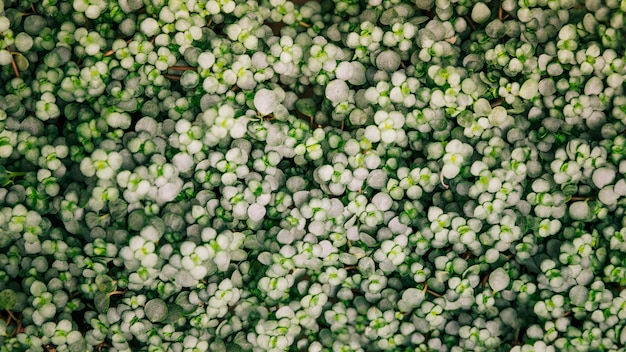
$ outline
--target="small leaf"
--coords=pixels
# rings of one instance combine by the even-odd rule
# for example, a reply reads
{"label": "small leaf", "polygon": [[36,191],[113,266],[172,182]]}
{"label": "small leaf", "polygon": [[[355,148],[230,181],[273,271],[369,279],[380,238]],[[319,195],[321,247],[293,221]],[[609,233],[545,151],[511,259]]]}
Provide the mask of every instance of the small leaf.
{"label": "small leaf", "polygon": [[95,282],[97,286],[99,291],[107,293],[111,292],[116,290],[116,286],[115,282],[112,278],[107,275],[99,275],[95,277]]}
{"label": "small leaf", "polygon": [[108,311],[110,304],[110,297],[107,293],[103,292],[97,292],[94,297],[94,302],[96,310],[101,313],[105,313]]}
{"label": "small leaf", "polygon": [[568,183],[561,185],[561,190],[562,192],[566,197],[575,195],[578,191],[578,186],[574,184]]}
{"label": "small leaf", "polygon": [[255,93],[253,102],[255,107],[260,114],[264,116],[271,114],[278,106],[280,103],[278,95],[274,91],[266,89],[261,89]]}
{"label": "small leaf", "polygon": [[295,105],[298,111],[304,115],[308,117],[312,117],[316,115],[317,109],[316,104],[312,98],[303,98],[305,99],[301,99],[297,100]]}
{"label": "small leaf", "polygon": [[[163,322],[167,324],[172,324],[176,323],[179,319],[185,315],[185,312],[182,307],[177,304],[172,304],[168,309],[168,313],[167,317]],[[196,304],[193,309],[198,308]]]}
{"label": "small leaf", "polygon": [[587,202],[583,201],[576,201],[570,205],[569,214],[572,219],[576,221],[585,221],[589,219],[592,215],[591,210]]}
{"label": "small leaf", "polygon": [[398,53],[392,50],[388,49],[388,50],[383,51],[377,56],[375,60],[377,68],[384,71],[391,72],[395,72],[401,64],[401,59]]}
{"label": "small leaf", "polygon": [[226,348],[227,351],[236,352],[241,352],[245,350],[240,346],[234,343],[231,343],[229,342],[225,344]]}
{"label": "small leaf", "polygon": [[489,277],[489,284],[493,291],[501,291],[505,289],[509,286],[510,278],[507,272],[502,268],[498,268],[492,272]]}
{"label": "small leaf", "polygon": [[16,293],[12,290],[8,289],[6,289],[0,292],[0,310],[11,310],[17,303],[17,297]]}
{"label": "small leaf", "polygon": [[40,281],[36,281],[32,283],[30,288],[30,292],[33,296],[37,297],[41,296],[44,292],[47,292],[47,288],[45,284]]}
{"label": "small leaf", "polygon": [[616,171],[609,167],[602,167],[595,170],[592,175],[592,180],[596,187],[600,189],[607,185],[612,183],[615,179]]}
{"label": "small leaf", "polygon": [[344,80],[336,79],[330,82],[329,82],[325,89],[325,96],[335,105],[344,102],[348,101],[350,94],[350,90],[348,86]]}
{"label": "small leaf", "polygon": [[25,56],[20,53],[18,53],[14,55],[15,62],[20,72],[28,70],[30,64],[28,60]]}
{"label": "small leaf", "polygon": [[199,281],[195,279],[194,279],[192,275],[187,271],[185,270],[180,270],[176,275],[174,279],[176,283],[182,286],[183,287],[190,287],[194,285]]}
{"label": "small leaf", "polygon": [[415,288],[409,288],[403,292],[402,296],[402,300],[407,306],[411,310],[417,308],[422,303],[425,298],[425,295],[423,291]]}
{"label": "small leaf", "polygon": [[471,13],[471,19],[475,22],[479,24],[483,24],[487,22],[491,16],[491,12],[488,6],[483,3],[478,3],[474,5],[474,6]]}
{"label": "small leaf", "polygon": [[519,92],[519,96],[524,99],[526,100],[530,100],[537,96],[539,87],[538,85],[538,81],[534,79],[529,79],[525,81],[524,82],[520,88]]}
{"label": "small leaf", "polygon": [[91,212],[90,212],[85,215],[85,221],[89,229],[92,229],[96,227],[105,227],[109,224],[109,220],[110,218],[107,213],[107,215],[99,215],[95,213]]}
{"label": "small leaf", "polygon": [[111,216],[115,222],[116,221],[122,219],[124,219],[127,214],[128,206],[128,205],[124,200],[120,199],[116,199],[116,200],[109,202],[109,208]]}
{"label": "small leaf", "polygon": [[588,289],[584,286],[580,285],[577,285],[572,288],[569,293],[570,302],[574,305],[583,307],[585,303],[589,297],[589,293]]}
{"label": "small leaf", "polygon": [[189,301],[189,292],[187,291],[183,291],[177,296],[175,301],[176,305],[177,306],[181,307],[185,313],[190,313],[194,311],[195,311],[198,306],[194,304]]}
{"label": "small leaf", "polygon": [[145,304],[144,310],[147,318],[152,322],[160,322],[166,319],[168,315],[168,309],[166,304],[162,299],[156,298],[149,301]]}

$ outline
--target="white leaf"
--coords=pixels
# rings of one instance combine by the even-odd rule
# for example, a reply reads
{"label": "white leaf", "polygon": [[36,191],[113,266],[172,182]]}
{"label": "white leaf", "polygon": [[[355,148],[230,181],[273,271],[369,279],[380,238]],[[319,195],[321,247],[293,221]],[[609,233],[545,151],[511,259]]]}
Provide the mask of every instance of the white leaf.
{"label": "white leaf", "polygon": [[580,220],[584,220],[588,218],[590,214],[590,210],[589,206],[586,202],[582,201],[576,201],[570,205],[569,212],[570,217],[574,220],[576,221]]}
{"label": "white leaf", "polygon": [[247,211],[249,219],[254,222],[256,222],[261,221],[266,214],[266,208],[256,203],[252,203],[248,208],[248,211]]}
{"label": "white leaf", "polygon": [[507,272],[502,268],[497,268],[490,274],[489,279],[489,284],[494,291],[501,291],[507,288],[510,282],[510,278]]}
{"label": "white leaf", "polygon": [[529,79],[525,81],[524,82],[520,88],[519,95],[522,98],[526,100],[530,100],[536,96],[537,96],[539,87],[538,85],[538,81],[534,79]]}
{"label": "white leaf", "polygon": [[348,100],[350,94],[350,90],[346,82],[340,79],[336,79],[328,83],[325,90],[325,96],[335,105]]}
{"label": "white leaf", "polygon": [[597,169],[593,172],[592,179],[593,183],[599,188],[602,188],[607,185],[612,183],[615,177],[616,173],[614,169],[607,167],[602,167]]}
{"label": "white leaf", "polygon": [[256,92],[254,99],[254,105],[257,110],[261,115],[265,116],[270,114],[277,108],[280,103],[279,98],[275,92],[267,89],[261,89]]}

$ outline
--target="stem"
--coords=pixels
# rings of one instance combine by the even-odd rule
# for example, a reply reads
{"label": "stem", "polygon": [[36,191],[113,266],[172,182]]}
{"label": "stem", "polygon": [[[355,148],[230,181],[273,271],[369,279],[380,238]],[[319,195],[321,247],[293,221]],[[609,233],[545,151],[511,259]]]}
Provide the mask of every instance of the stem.
{"label": "stem", "polygon": [[431,290],[426,290],[426,292],[433,295],[438,298],[442,296],[441,295]]}
{"label": "stem", "polygon": [[114,54],[114,50],[110,49],[112,50],[107,51],[104,55],[106,57],[110,56]]}
{"label": "stem", "polygon": [[470,17],[466,15],[467,16],[464,16],[469,25],[471,26],[472,30],[476,30],[476,27],[474,23]]}
{"label": "stem", "polygon": [[14,73],[18,79],[19,78],[20,78],[19,70],[18,68],[15,60],[14,57],[15,54],[19,54],[16,52],[11,52],[11,63]]}
{"label": "stem", "polygon": [[115,291],[107,293],[107,294],[109,297],[115,295],[120,295],[125,293],[127,291],[120,290],[116,290],[118,291]]}
{"label": "stem", "polygon": [[7,175],[12,178],[23,176],[27,174],[27,172],[25,171],[7,171]]}
{"label": "stem", "polygon": [[19,322],[19,321],[15,316],[11,310],[7,309],[5,310],[7,313],[8,317],[6,321],[6,324],[7,326],[11,324],[13,322],[11,321]]}
{"label": "stem", "polygon": [[442,185],[445,189],[447,189],[450,187],[445,183],[443,174],[441,172],[440,174],[440,181]]}
{"label": "stem", "polygon": [[0,184],[3,187],[14,183],[14,178],[23,176],[27,174],[27,172],[16,172],[8,171],[6,172],[7,176],[8,176],[6,181],[2,184]]}
{"label": "stem", "polygon": [[172,70],[193,70],[193,71],[197,70],[197,68],[192,66],[172,66],[168,68]]}
{"label": "stem", "polygon": [[180,76],[177,75],[167,74],[162,75],[167,78],[172,80],[176,80],[178,81],[180,80]]}
{"label": "stem", "polygon": [[298,24],[306,28],[310,28],[311,26],[306,23],[302,21],[299,21]]}
{"label": "stem", "polygon": [[494,107],[502,105],[502,104],[504,100],[501,98],[497,100],[496,100],[490,104],[491,108],[495,108]]}

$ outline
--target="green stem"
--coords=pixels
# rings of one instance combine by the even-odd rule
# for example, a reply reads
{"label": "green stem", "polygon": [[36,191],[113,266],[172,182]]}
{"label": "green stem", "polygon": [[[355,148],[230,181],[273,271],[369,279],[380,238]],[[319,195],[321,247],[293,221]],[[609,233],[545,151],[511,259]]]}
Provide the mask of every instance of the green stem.
{"label": "green stem", "polygon": [[7,179],[4,183],[1,184],[3,188],[4,187],[14,183],[14,180],[15,178],[24,176],[28,173],[24,171],[19,172],[13,171],[7,171],[9,170],[6,171]]}

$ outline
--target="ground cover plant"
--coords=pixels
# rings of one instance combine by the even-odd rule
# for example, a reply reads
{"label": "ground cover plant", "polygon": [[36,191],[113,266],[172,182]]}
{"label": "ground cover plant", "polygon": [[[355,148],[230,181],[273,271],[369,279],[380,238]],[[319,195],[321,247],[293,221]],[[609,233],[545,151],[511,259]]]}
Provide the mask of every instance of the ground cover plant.
{"label": "ground cover plant", "polygon": [[623,351],[626,340],[626,126],[624,31],[626,1],[613,0],[455,0],[327,0],[297,4],[284,0],[72,0],[0,0],[0,351]]}

